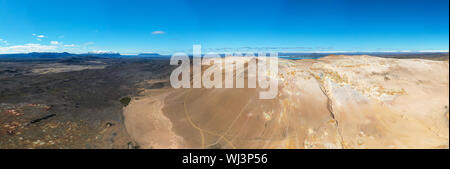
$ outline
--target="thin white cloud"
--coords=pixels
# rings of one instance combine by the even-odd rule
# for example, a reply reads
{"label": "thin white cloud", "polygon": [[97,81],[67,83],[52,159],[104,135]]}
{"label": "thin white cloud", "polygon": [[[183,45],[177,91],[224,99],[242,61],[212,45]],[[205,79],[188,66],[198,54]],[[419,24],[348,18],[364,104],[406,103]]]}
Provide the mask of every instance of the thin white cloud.
{"label": "thin white cloud", "polygon": [[73,44],[70,44],[66,45],[62,45],[65,47],[76,47],[78,45]]}
{"label": "thin white cloud", "polygon": [[95,50],[97,51],[92,51],[87,53],[98,54],[113,54],[118,52],[111,51],[99,50]]}
{"label": "thin white cloud", "polygon": [[35,37],[37,41],[42,41],[42,38],[46,38],[46,36],[41,34],[42,35],[38,35],[33,33],[33,34],[31,35]]}
{"label": "thin white cloud", "polygon": [[28,43],[30,44],[20,45],[10,46],[4,47],[0,47],[0,53],[21,53],[38,52],[52,52],[56,50],[57,48],[57,46],[46,45],[36,44]]}
{"label": "thin white cloud", "polygon": [[9,45],[8,41],[4,40],[5,39],[0,38],[0,46],[1,44],[8,45]]}
{"label": "thin white cloud", "polygon": [[154,35],[158,35],[165,34],[165,32],[163,31],[158,30],[160,31],[153,31],[152,34]]}
{"label": "thin white cloud", "polygon": [[417,52],[422,52],[426,53],[431,52],[449,52],[449,50],[421,50]]}
{"label": "thin white cloud", "polygon": [[61,43],[57,41],[51,41],[50,43],[53,45],[57,45]]}

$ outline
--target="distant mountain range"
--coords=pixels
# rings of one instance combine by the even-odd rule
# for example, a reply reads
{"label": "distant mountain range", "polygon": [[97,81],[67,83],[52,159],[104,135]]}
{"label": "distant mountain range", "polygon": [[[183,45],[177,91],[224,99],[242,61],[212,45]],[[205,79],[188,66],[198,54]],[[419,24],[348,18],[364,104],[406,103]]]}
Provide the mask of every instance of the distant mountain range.
{"label": "distant mountain range", "polygon": [[162,56],[160,54],[156,53],[142,53],[137,56],[150,56],[152,57],[157,56],[155,57]]}
{"label": "distant mountain range", "polygon": [[34,59],[46,59],[61,58],[82,57],[90,57],[111,58],[123,58],[136,57],[147,58],[145,57],[153,58],[170,57],[170,55],[161,55],[157,53],[143,53],[135,55],[121,55],[120,53],[106,52],[92,52],[80,54],[77,54],[65,52],[58,53],[54,52],[34,52],[30,53],[26,53],[8,54],[0,54],[0,58],[13,58]]}
{"label": "distant mountain range", "polygon": [[26,53],[8,54],[0,54],[0,58],[57,58],[68,57],[75,56],[75,54],[71,54],[66,52],[60,53],[47,53],[33,52],[31,53]]}
{"label": "distant mountain range", "polygon": [[76,54],[65,52],[60,53],[46,52],[34,52],[30,53],[26,53],[8,54],[0,54],[0,58],[41,58],[45,59],[54,58],[63,58],[70,57],[85,56],[104,57],[121,57],[120,53],[94,53],[80,54]]}
{"label": "distant mountain range", "polygon": [[[82,57],[89,57],[112,58],[121,58],[138,57],[147,58],[145,57],[153,58],[157,58],[170,57],[170,55],[161,55],[157,53],[143,53],[135,55],[122,55],[119,53],[114,53],[110,52],[104,53],[105,52],[99,53],[93,52],[81,54],[76,54],[65,52],[58,53],[54,52],[34,52],[30,53],[5,54],[0,54],[0,58],[13,58],[36,59],[41,59],[39,58],[46,59],[59,58]],[[448,56],[449,52],[364,52],[342,53],[281,53],[281,52],[277,55],[282,58],[288,58],[292,57],[297,58],[297,57],[316,58],[334,54],[339,55],[370,55],[384,57],[402,57],[419,55],[427,57],[435,57]],[[225,54],[218,54],[224,58]],[[257,56],[256,52],[254,56]],[[192,55],[189,56],[192,57]]]}

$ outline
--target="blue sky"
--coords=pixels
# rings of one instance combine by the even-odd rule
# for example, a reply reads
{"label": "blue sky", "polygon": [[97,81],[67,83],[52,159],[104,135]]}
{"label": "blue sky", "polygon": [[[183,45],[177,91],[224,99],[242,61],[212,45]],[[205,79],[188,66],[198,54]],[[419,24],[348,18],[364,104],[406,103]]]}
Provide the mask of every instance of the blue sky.
{"label": "blue sky", "polygon": [[79,53],[94,51],[113,51],[123,53],[159,52],[165,54],[176,52],[190,52],[193,44],[201,44],[204,51],[216,51],[220,52],[249,50],[280,51],[418,51],[449,50],[449,0],[331,0],[275,0],[271,1],[261,0],[226,0],[157,0],[153,1],[117,0],[0,0],[0,53],[12,53],[38,51],[60,52],[65,51]]}

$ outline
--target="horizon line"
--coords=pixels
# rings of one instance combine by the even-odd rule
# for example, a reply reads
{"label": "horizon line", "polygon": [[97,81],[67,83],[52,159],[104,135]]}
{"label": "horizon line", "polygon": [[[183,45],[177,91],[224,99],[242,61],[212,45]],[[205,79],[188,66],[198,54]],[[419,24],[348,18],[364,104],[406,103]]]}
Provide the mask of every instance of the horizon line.
{"label": "horizon line", "polygon": [[[386,51],[264,51],[262,52],[269,53],[274,53],[272,52],[281,53],[285,53],[289,54],[298,53],[312,54],[314,53],[323,54],[344,53],[449,53],[449,50],[390,50]],[[0,55],[17,54],[43,53],[58,53],[81,54],[94,54],[98,55],[107,54],[131,55],[149,54],[168,55],[172,55],[176,53],[186,53],[184,52],[173,52],[170,54],[163,54],[156,52],[146,52],[132,53],[108,52],[104,52],[100,53],[96,52],[80,52],[82,53],[72,52],[63,51],[59,52],[49,51],[47,52],[43,51],[39,51],[37,52],[29,52],[23,53],[25,52],[9,53],[0,53]],[[261,53],[261,51],[252,51],[238,52],[240,51],[232,52],[217,52],[211,51],[209,52],[205,52],[205,54],[208,53],[224,54],[235,53]],[[187,54],[191,54],[193,53],[189,53]]]}

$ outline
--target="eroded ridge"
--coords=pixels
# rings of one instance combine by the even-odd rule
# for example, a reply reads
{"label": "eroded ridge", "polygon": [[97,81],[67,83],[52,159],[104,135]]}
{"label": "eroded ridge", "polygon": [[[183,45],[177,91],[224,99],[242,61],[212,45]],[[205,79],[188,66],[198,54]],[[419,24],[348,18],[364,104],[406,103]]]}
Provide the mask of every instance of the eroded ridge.
{"label": "eroded ridge", "polygon": [[[265,100],[257,99],[260,88],[252,89],[248,88],[214,89],[197,88],[191,89],[150,89],[142,96],[133,99],[125,110],[126,126],[131,136],[145,148],[449,148],[448,92],[449,94],[449,61],[434,61],[418,59],[390,59],[367,56],[329,56],[315,60],[279,60],[278,83],[279,93],[275,99]],[[246,76],[246,68],[235,72],[234,76]]]}

